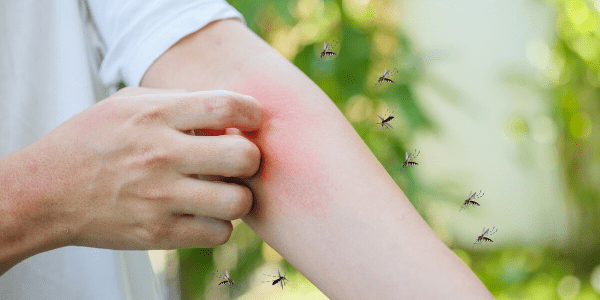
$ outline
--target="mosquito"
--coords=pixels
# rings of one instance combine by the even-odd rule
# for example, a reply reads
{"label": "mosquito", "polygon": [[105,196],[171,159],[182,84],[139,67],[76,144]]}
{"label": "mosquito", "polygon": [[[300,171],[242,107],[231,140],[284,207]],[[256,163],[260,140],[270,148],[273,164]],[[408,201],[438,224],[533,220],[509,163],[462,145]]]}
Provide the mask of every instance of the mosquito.
{"label": "mosquito", "polygon": [[287,271],[283,276],[280,275],[280,271],[278,269],[278,276],[277,276],[265,274],[262,275],[273,277],[277,278],[273,280],[263,281],[261,282],[272,282],[272,285],[280,284],[282,289],[283,289],[283,287],[287,281],[286,275]]}
{"label": "mosquito", "polygon": [[[393,118],[394,120],[394,116],[392,115],[395,110],[397,105],[389,116],[384,118],[378,115],[382,122],[378,122],[377,124],[381,124],[382,128],[383,129],[387,128],[385,127],[394,128],[389,123]],[[386,110],[386,115],[389,108],[389,106]],[[385,117],[385,114],[384,115]]]}
{"label": "mosquito", "polygon": [[490,231],[489,227],[486,231],[485,227],[483,228],[482,233],[477,239],[473,246],[473,247],[478,244],[480,244],[483,242],[493,242],[490,238],[486,237],[486,235],[488,236],[492,235],[497,232],[497,229],[495,229],[495,225]]}
{"label": "mosquito", "polygon": [[386,70],[388,69],[384,68],[384,71],[382,76],[378,78],[378,80],[376,84],[374,85],[377,86],[378,84],[382,84],[386,82],[389,83],[393,83],[395,82],[387,77],[391,77],[394,75],[399,71],[396,69]]}
{"label": "mosquito", "polygon": [[413,157],[413,153],[406,153],[405,160],[403,163],[402,168],[404,168],[408,166],[418,165],[419,164],[410,160],[413,159],[417,157],[420,153],[420,151],[417,152],[416,148]]}
{"label": "mosquito", "polygon": [[325,43],[324,41],[324,46],[323,50],[320,54],[319,57],[324,60],[327,56],[333,56],[337,55],[335,52],[331,51],[334,47],[335,48],[338,42],[334,39],[333,39],[332,43]]}
{"label": "mosquito", "polygon": [[219,278],[226,279],[218,284],[218,286],[223,285],[235,285],[233,280],[229,277],[229,276],[227,269],[225,273],[218,274],[217,272],[214,272],[215,276]]}
{"label": "mosquito", "polygon": [[469,205],[474,206],[474,205],[479,206],[481,205],[473,199],[476,199],[481,197],[485,194],[481,192],[483,191],[481,189],[479,193],[473,193],[471,190],[468,199],[465,200],[459,211],[459,212],[463,209],[467,209]]}

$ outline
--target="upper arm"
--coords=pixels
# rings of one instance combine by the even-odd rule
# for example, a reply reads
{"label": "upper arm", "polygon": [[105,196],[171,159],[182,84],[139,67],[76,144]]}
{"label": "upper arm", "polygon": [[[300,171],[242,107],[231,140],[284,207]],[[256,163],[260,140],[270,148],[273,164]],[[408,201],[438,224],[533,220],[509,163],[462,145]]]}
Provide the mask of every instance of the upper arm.
{"label": "upper arm", "polygon": [[122,81],[128,86],[138,86],[144,74],[153,62],[179,40],[216,20],[231,18],[237,18],[242,21],[244,17],[224,0],[156,0],[152,1],[140,0],[86,0],[92,18],[103,45],[102,50],[103,57],[99,72],[100,77],[105,85],[111,85]]}

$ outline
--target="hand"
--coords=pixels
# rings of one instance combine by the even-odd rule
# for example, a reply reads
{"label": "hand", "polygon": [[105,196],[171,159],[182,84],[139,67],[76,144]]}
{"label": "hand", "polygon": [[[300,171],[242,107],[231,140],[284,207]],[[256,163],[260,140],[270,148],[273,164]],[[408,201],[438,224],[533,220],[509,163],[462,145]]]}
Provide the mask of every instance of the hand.
{"label": "hand", "polygon": [[261,112],[260,105],[254,98],[227,91],[212,91],[188,93],[177,90],[159,90],[143,88],[126,88],[68,120],[32,146],[33,164],[50,171],[42,176],[46,203],[42,204],[44,212],[57,228],[64,228],[64,245],[71,245],[133,250],[213,247],[224,243],[229,239],[232,229],[231,220],[240,218],[248,213],[252,205],[252,192],[245,186],[214,180],[226,177],[250,177],[259,170],[260,152],[256,145],[240,135],[194,136],[183,133],[195,129],[210,129],[224,132],[226,128],[238,128],[244,131],[255,131],[259,128]]}

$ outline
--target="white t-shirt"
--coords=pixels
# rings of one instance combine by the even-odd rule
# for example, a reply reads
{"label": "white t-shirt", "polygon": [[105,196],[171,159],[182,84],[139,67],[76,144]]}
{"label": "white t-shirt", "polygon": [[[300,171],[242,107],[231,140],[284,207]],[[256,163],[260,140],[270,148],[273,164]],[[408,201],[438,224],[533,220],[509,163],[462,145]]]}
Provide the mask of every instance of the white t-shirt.
{"label": "white t-shirt", "polygon": [[[181,38],[216,20],[235,17],[243,20],[242,16],[223,0],[196,1],[172,0],[89,0],[89,16],[86,2],[75,0],[20,0],[3,2],[0,6],[0,157],[19,150],[38,140],[70,117],[106,97],[118,82],[123,81],[130,86],[137,86],[152,62]],[[165,292],[152,270],[146,251],[118,251],[81,247],[66,247],[39,254],[20,263],[0,277],[0,300],[17,299],[92,299],[141,299],[145,300],[165,299]]]}

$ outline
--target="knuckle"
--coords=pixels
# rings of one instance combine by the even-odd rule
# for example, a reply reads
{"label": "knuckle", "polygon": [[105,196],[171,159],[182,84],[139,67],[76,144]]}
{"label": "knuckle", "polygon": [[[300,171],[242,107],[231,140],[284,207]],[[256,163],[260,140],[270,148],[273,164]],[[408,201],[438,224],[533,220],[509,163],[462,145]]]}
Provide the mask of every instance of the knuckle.
{"label": "knuckle", "polygon": [[216,103],[215,105],[219,120],[224,123],[228,123],[232,121],[236,118],[238,107],[239,105],[236,97],[232,93],[228,92],[221,92],[216,99]]}
{"label": "knuckle", "polygon": [[139,154],[141,158],[142,164],[143,166],[156,167],[161,167],[167,165],[171,160],[169,153],[165,150],[160,149],[155,147],[141,150]]}
{"label": "knuckle", "polygon": [[143,108],[133,115],[133,124],[139,125],[159,122],[162,121],[164,113],[162,109],[157,105],[150,105]]}
{"label": "knuckle", "polygon": [[167,198],[167,194],[165,190],[165,189],[157,187],[149,187],[139,191],[142,199],[153,201],[163,200]]}
{"label": "knuckle", "polygon": [[150,219],[143,230],[143,238],[147,244],[154,248],[159,247],[163,247],[168,241],[172,230],[173,222],[162,218],[155,217]]}

